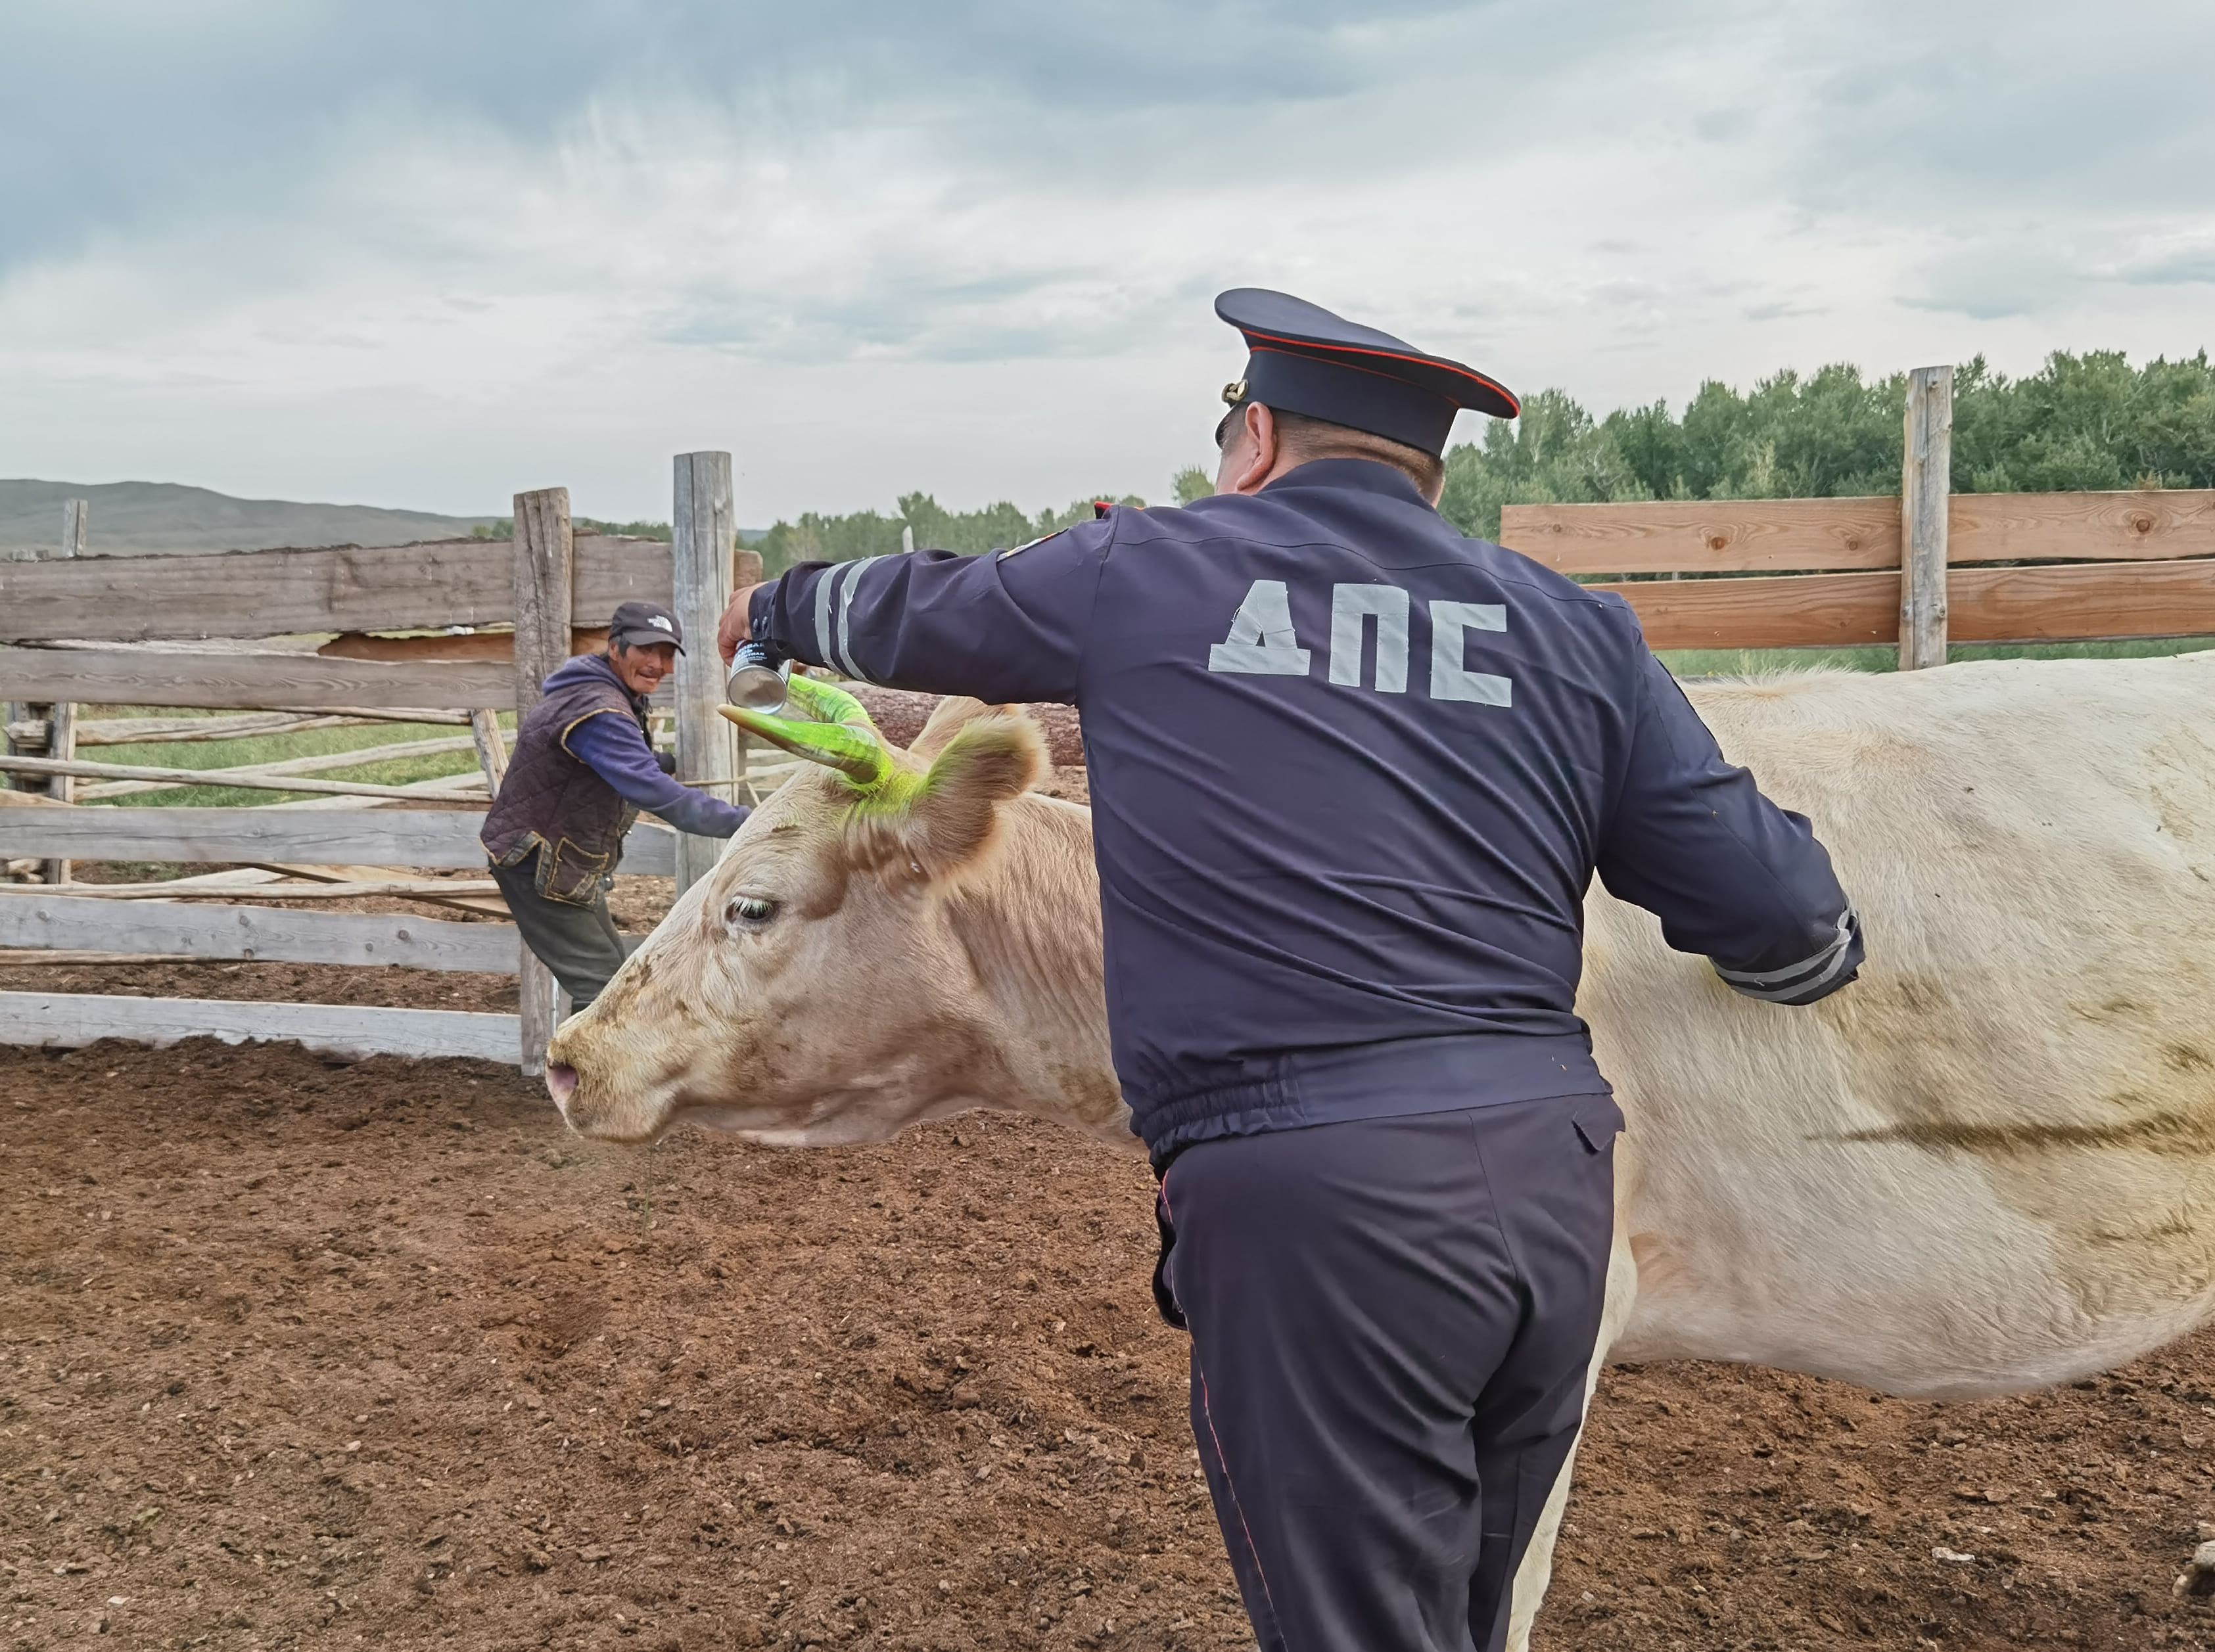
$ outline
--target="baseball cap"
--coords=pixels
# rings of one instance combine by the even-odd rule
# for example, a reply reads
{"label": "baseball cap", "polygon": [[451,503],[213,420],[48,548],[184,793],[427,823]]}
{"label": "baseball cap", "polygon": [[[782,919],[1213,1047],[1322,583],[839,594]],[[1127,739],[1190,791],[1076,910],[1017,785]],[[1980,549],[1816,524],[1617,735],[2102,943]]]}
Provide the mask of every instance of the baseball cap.
{"label": "baseball cap", "polygon": [[617,605],[611,617],[609,633],[611,646],[627,647],[647,644],[670,643],[684,652],[681,627],[672,611],[660,604],[641,601],[627,601]]}

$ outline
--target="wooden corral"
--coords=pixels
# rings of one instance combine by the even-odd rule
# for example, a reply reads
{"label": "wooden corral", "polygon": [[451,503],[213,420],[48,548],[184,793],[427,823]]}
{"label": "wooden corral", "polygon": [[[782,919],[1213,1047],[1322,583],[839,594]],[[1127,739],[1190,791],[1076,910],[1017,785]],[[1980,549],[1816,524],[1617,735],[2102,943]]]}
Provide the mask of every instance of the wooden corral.
{"label": "wooden corral", "polygon": [[[744,748],[713,709],[721,693],[712,627],[738,576],[758,577],[758,559],[735,548],[727,455],[678,457],[677,544],[573,534],[566,489],[517,495],[512,541],[451,541],[382,549],[353,548],[0,563],[0,701],[10,701],[3,768],[15,789],[0,792],[0,860],[43,863],[41,884],[0,884],[0,948],[79,955],[271,960],[518,973],[519,1016],[265,1003],[210,1006],[79,994],[11,994],[0,1007],[0,1040],[67,1045],[114,1035],[157,1042],[186,1029],[230,1037],[291,1038],[347,1054],[487,1055],[496,1044],[536,1071],[557,1012],[552,981],[507,925],[278,908],[253,902],[384,895],[473,912],[506,912],[488,884],[423,877],[425,871],[482,869],[481,813],[506,772],[498,710],[529,711],[543,676],[574,651],[598,646],[616,604],[637,598],[667,603],[705,630],[673,681],[679,778],[727,795],[745,780]],[[457,725],[457,736],[218,770],[106,763],[78,755],[77,746],[265,733],[381,720]],[[475,749],[479,774],[397,786],[312,778],[316,772],[388,758]],[[205,862],[261,870],[250,884],[227,873],[149,889],[73,882],[73,861]],[[85,807],[83,804],[187,784],[310,794],[306,802],[261,808]],[[704,872],[721,844],[686,850],[676,833],[647,823],[633,832],[619,871],[684,879]],[[239,716],[76,719],[78,705],[224,709]],[[275,648],[262,639],[338,633],[318,653]],[[84,511],[72,504],[64,551],[82,550]]]}

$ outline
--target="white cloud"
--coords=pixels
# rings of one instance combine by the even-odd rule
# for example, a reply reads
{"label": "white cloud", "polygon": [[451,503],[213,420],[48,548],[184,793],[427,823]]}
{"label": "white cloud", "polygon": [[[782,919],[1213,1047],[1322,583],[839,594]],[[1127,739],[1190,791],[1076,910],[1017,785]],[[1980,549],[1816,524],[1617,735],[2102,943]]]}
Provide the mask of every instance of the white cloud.
{"label": "white cloud", "polygon": [[[1881,370],[1983,351],[2016,370],[2058,346],[2185,352],[2207,342],[2204,285],[2215,266],[2215,193],[2203,177],[2212,117],[2187,89],[2215,28],[2198,10],[2141,0],[2086,18],[2060,6],[1760,5],[1733,0],[1373,7],[1356,23],[1322,4],[647,7],[618,0],[474,8],[199,5],[184,29],[171,9],[88,0],[0,52],[0,469],[89,480],[135,474],[253,493],[495,511],[512,490],[568,480],[581,512],[666,515],[668,455],[690,446],[733,449],[745,518],[877,504],[919,486],[954,504],[1009,495],[1033,507],[1101,486],[1161,495],[1175,467],[1200,458],[1236,348],[1207,301],[1230,285],[1282,285],[1531,389],[1561,383],[1597,409],[1844,358]],[[63,95],[87,71],[101,76],[99,99]]]}

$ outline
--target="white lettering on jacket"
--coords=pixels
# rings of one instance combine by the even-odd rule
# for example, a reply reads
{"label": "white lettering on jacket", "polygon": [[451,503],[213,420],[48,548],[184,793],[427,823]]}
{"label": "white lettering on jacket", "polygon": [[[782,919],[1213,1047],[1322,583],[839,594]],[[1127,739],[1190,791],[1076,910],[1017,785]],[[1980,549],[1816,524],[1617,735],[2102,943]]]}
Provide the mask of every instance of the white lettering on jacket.
{"label": "white lettering on jacket", "polygon": [[1310,670],[1310,651],[1298,647],[1290,614],[1288,587],[1284,581],[1255,580],[1234,616],[1226,641],[1210,647],[1209,670],[1214,672],[1306,676]]}
{"label": "white lettering on jacket", "polygon": [[[1373,685],[1377,693],[1405,693],[1410,649],[1409,593],[1399,588],[1379,584],[1341,584],[1333,585],[1328,680],[1334,686],[1359,688],[1366,623],[1374,616],[1377,639]],[[1208,669],[1212,672],[1305,676],[1310,673],[1311,652],[1299,646],[1291,616],[1288,584],[1284,581],[1256,580],[1234,615],[1225,642],[1211,646]],[[1433,599],[1427,604],[1433,637],[1428,693],[1433,701],[1512,707],[1512,678],[1466,668],[1468,633],[1506,631],[1506,606]]]}

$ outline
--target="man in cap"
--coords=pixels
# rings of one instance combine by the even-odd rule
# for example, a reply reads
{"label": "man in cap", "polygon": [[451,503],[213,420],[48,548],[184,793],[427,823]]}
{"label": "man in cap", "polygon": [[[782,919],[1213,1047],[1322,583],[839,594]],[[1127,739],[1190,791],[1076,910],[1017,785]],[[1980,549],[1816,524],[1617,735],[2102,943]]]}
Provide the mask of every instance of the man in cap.
{"label": "man in cap", "polygon": [[574,658],[544,679],[543,696],[519,726],[506,775],[481,832],[494,873],[524,940],[581,1010],[595,1000],[626,955],[605,901],[625,834],[641,810],[651,811],[679,830],[702,836],[729,837],[751,811],[681,784],[672,778],[673,759],[651,745],[647,720],[648,695],[672,670],[684,640],[676,616],[660,604],[633,601],[615,609],[605,652]]}
{"label": "man in cap", "polygon": [[1656,913],[1672,946],[1709,957],[1727,987],[1778,1005],[1808,1003],[1852,980],[1862,956],[1857,921],[1807,821],[1775,807],[1721,752],[1617,597],[1582,588],[1439,518],[1445,444],[1459,408],[1514,417],[1516,400],[1487,376],[1283,294],[1248,288],[1217,300],[1250,350],[1220,426],[1218,493],[1184,509],[1116,509],[1040,542],[979,558],[930,551],[795,570],[742,596],[721,628],[726,654],[745,635],[874,682],[1005,701],[1068,701],[1082,708],[1103,905],[1110,1025],[1122,1092],[1163,1178],[1157,1299],[1193,1334],[1192,1423],[1247,1611],[1267,1652],[1462,1652],[1504,1643],[1514,1575],[1579,1430],[1612,1241],[1612,1145],[1623,1122],[1574,1009],[1589,879]]}

